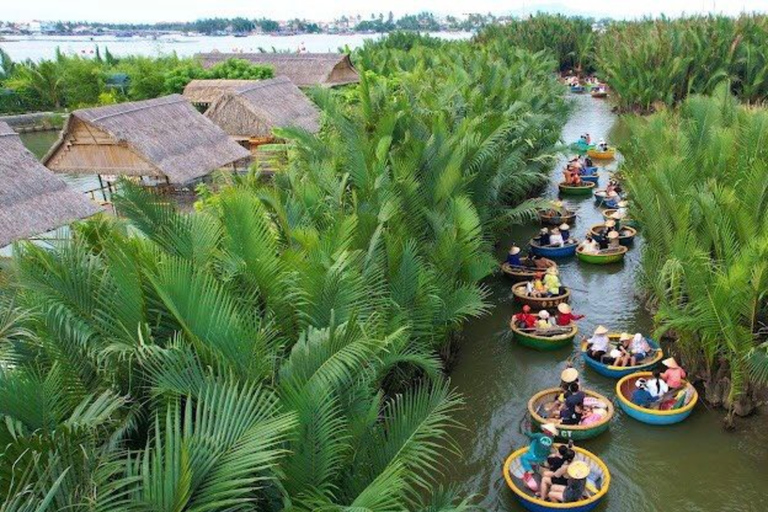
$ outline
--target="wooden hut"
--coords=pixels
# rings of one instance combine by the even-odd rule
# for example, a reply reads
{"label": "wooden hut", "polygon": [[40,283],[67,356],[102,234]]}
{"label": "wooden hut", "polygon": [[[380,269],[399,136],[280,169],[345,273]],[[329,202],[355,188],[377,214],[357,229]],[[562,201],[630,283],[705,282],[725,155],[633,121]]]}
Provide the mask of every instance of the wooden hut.
{"label": "wooden hut", "polygon": [[348,55],[335,53],[309,53],[297,54],[275,53],[231,53],[211,52],[196,55],[205,69],[224,61],[233,58],[246,60],[254,64],[273,66],[275,76],[286,76],[296,85],[300,87],[309,87],[313,86],[332,87],[359,82],[359,76]]}
{"label": "wooden hut", "polygon": [[192,80],[185,88],[183,92],[183,96],[194,105],[201,108],[203,111],[207,108],[225,93],[235,90],[242,87],[259,83],[259,80],[243,80],[211,79],[209,80]]}
{"label": "wooden hut", "polygon": [[172,95],[155,99],[73,111],[69,117],[59,139],[44,158],[43,163],[54,172],[145,177],[170,184],[181,185],[202,177],[217,169],[230,165],[235,169],[235,162],[250,157],[248,151],[230,139],[225,132],[202,115],[182,95]]}
{"label": "wooden hut", "polygon": [[100,211],[99,207],[82,194],[70,189],[63,180],[56,176],[43,166],[32,153],[28,151],[16,133],[5,123],[0,121],[0,248],[8,245],[15,241],[41,234],[90,216]]}
{"label": "wooden hut", "polygon": [[320,111],[304,93],[285,76],[273,79],[258,81],[224,92],[206,111],[205,116],[241,144],[251,149],[262,144],[275,142],[273,131],[276,128],[297,127],[313,133],[319,129]]}

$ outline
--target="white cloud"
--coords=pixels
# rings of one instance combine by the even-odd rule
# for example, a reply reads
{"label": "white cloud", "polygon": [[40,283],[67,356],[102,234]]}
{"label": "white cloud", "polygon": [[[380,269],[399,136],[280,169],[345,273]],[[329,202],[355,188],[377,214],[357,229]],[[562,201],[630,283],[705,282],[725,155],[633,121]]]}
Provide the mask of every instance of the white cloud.
{"label": "white cloud", "polygon": [[291,0],[280,2],[255,2],[251,0],[185,1],[132,0],[128,2],[106,2],[102,0],[77,0],[66,2],[59,0],[29,0],[21,2],[13,0],[2,0],[2,4],[13,3],[13,8],[0,10],[0,20],[23,21],[34,19],[47,20],[90,20],[119,22],[187,21],[205,17],[225,17],[242,16],[251,18],[266,17],[280,19],[294,18],[329,19],[345,14],[360,14],[366,17],[372,12],[394,12],[396,16],[425,10],[445,14],[460,14],[468,12],[491,12],[498,14],[543,8],[549,11],[577,12],[581,9],[588,13],[616,17],[630,17],[665,14],[675,16],[682,13],[719,12],[734,14],[744,11],[768,11],[768,0],[645,0],[641,1],[593,0],[576,4],[566,0],[475,0],[471,2],[452,0],[370,0],[363,2],[356,0]]}

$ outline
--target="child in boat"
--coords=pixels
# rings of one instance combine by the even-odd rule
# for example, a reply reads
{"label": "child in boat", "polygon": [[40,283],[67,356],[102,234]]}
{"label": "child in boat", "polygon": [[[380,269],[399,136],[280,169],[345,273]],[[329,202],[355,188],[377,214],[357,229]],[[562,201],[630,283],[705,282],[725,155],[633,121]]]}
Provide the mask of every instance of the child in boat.
{"label": "child in boat", "polygon": [[513,267],[521,267],[522,265],[520,254],[521,250],[518,246],[513,245],[510,249],[507,256],[506,261],[507,264]]}
{"label": "child in boat", "polygon": [[543,472],[540,492],[536,493],[537,496],[547,496],[552,485],[567,485],[567,478],[564,476],[569,464],[575,459],[575,451],[571,448],[570,445],[560,445],[555,455],[548,457],[547,462],[548,469]]}
{"label": "child in boat", "polygon": [[561,326],[568,326],[585,317],[584,315],[578,315],[573,313],[571,308],[567,303],[562,303],[557,306],[558,312],[556,316],[556,325]]}
{"label": "child in boat", "polygon": [[610,340],[608,336],[608,329],[601,325],[596,328],[592,337],[586,341],[587,345],[587,354],[591,358],[602,362],[603,357],[608,353],[610,345]]}
{"label": "child in boat", "polygon": [[571,240],[570,230],[570,226],[566,223],[562,223],[559,227],[560,234],[564,242],[565,243],[569,243]]}
{"label": "child in boat", "polygon": [[516,314],[513,316],[513,320],[516,326],[520,328],[527,329],[531,329],[535,327],[537,319],[532,313],[531,315],[531,309],[529,305],[524,305],[521,313]]}
{"label": "child in boat", "polygon": [[533,475],[533,465],[538,466],[545,462],[550,453],[554,438],[558,435],[558,431],[554,424],[548,423],[541,426],[541,433],[526,432],[525,434],[530,440],[528,450],[520,458],[521,465],[524,471],[522,479],[525,484],[530,490],[534,492],[538,490],[538,485]]}
{"label": "child in boat", "polygon": [[557,228],[553,228],[550,233],[550,241],[549,245],[552,247],[562,247],[565,243],[564,237],[561,234],[560,230]]}
{"label": "child in boat", "polygon": [[561,283],[558,276],[558,271],[556,267],[551,267],[546,270],[546,274],[543,282],[546,289],[546,293],[550,296],[556,296],[561,295]]}
{"label": "child in boat", "polygon": [[570,463],[566,471],[567,481],[567,485],[553,485],[548,495],[549,499],[556,502],[571,503],[577,502],[582,500],[586,489],[587,479],[590,473],[589,467],[585,462],[577,460]]}
{"label": "child in boat", "polygon": [[668,386],[671,389],[680,389],[684,384],[684,380],[687,376],[685,369],[681,368],[673,357],[671,357],[661,362],[667,368],[660,376]]}

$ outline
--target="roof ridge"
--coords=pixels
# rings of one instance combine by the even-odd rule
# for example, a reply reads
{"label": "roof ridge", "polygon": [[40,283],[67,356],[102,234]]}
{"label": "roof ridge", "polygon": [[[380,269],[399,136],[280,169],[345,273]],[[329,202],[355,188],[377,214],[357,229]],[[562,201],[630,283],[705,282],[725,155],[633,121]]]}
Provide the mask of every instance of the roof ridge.
{"label": "roof ridge", "polygon": [[[140,105],[135,106],[131,108],[95,117],[86,121],[95,122],[110,118],[133,113],[155,107],[176,104],[182,102],[187,102],[187,100],[181,96],[177,95],[170,95],[168,96],[142,101]],[[177,98],[173,98],[173,96],[178,96]]]}
{"label": "roof ridge", "polygon": [[282,75],[274,78],[259,80],[256,84],[245,85],[238,87],[232,91],[238,95],[253,91],[254,90],[269,87],[275,85],[286,83],[292,83],[288,77]]}

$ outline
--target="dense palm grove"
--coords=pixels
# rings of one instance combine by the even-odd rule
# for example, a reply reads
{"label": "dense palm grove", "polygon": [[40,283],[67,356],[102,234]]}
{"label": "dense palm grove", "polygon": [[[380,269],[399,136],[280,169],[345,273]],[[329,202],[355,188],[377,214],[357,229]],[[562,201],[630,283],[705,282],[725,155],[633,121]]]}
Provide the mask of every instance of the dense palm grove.
{"label": "dense palm grove", "polygon": [[1,311],[2,369],[0,376],[0,494],[7,497],[1,510],[127,510],[458,511],[470,508],[469,502],[433,485],[445,458],[457,456],[448,437],[452,411],[463,404],[444,376],[444,363],[465,319],[487,311],[486,291],[478,282],[496,267],[491,250],[499,224],[530,216],[535,203],[523,201],[544,180],[567,108],[548,57],[494,44],[448,43],[406,36],[365,47],[357,58],[364,74],[360,85],[342,92],[320,92],[316,98],[326,115],[320,135],[285,132],[296,143],[289,169],[270,183],[250,175],[205,196],[194,213],[182,213],[147,192],[127,185],[116,204],[121,217],[95,219],[76,227],[71,240],[51,250],[20,244]]}

